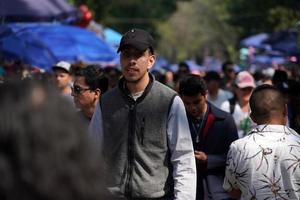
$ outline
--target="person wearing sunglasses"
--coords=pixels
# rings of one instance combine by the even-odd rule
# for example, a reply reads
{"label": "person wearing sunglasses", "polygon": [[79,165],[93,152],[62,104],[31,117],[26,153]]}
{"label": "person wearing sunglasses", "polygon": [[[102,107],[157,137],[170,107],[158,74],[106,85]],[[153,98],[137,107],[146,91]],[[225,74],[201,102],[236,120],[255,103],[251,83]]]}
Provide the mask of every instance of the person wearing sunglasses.
{"label": "person wearing sunglasses", "polygon": [[231,61],[226,61],[222,64],[222,68],[223,76],[221,82],[221,88],[223,89],[231,92],[234,93],[234,83],[236,76],[235,70],[234,67],[235,66],[233,62]]}
{"label": "person wearing sunglasses", "polygon": [[92,117],[99,99],[102,94],[107,91],[108,87],[108,79],[105,74],[103,70],[99,67],[92,65],[90,65],[85,68],[78,68],[75,72],[75,76],[74,83],[72,89],[72,94],[74,101],[76,107],[80,109],[79,113],[80,112],[85,119],[89,122]]}

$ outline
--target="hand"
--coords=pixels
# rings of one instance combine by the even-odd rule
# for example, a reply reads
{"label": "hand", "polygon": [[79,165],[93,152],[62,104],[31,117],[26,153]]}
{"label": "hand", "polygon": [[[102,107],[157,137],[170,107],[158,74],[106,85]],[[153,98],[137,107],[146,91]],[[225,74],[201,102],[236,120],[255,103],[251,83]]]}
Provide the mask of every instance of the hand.
{"label": "hand", "polygon": [[204,152],[200,151],[194,151],[194,154],[197,161],[201,163],[206,163],[207,161],[207,156]]}

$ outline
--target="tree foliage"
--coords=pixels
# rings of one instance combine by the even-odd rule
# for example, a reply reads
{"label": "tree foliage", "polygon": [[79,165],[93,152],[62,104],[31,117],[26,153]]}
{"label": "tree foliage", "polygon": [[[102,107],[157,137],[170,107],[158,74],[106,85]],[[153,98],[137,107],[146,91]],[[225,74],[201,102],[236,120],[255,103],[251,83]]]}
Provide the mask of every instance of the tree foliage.
{"label": "tree foliage", "polygon": [[227,8],[230,14],[230,19],[229,17],[228,23],[238,28],[240,31],[239,33],[242,38],[248,35],[255,34],[261,32],[271,32],[281,30],[292,27],[295,27],[297,23],[300,19],[300,15],[299,11],[300,7],[300,0],[263,0],[265,1],[257,0],[227,0]]}
{"label": "tree foliage", "polygon": [[225,22],[228,16],[225,5],[222,0],[194,0],[190,2],[179,2],[177,12],[172,15],[168,21],[159,25],[159,31],[162,35],[162,39],[160,43],[160,48],[164,55],[166,55],[173,60],[180,60],[188,58],[196,58],[201,57],[205,54],[213,55],[218,53],[223,55],[227,54],[223,52],[231,53],[235,45],[235,32],[232,27],[228,26]]}
{"label": "tree foliage", "polygon": [[114,28],[122,33],[133,27],[143,28],[151,32],[151,33],[156,34],[155,29],[155,25],[161,21],[167,19],[171,13],[173,13],[176,9],[176,0],[125,0],[127,1],[119,0],[113,0],[115,1],[107,0],[72,0],[75,5],[86,4],[89,8],[93,10],[95,20],[100,23],[104,25],[109,26]]}
{"label": "tree foliage", "polygon": [[300,19],[300,1],[298,0],[227,0],[129,0],[125,1],[119,0],[69,0],[75,5],[86,4],[93,12],[95,20],[102,24],[113,28],[122,33],[133,27],[144,28],[154,35],[158,43],[158,51],[168,58],[175,61],[188,58],[194,58],[201,57],[206,54],[214,54],[218,52],[224,55],[228,54],[234,57],[238,42],[242,38],[250,35],[262,32],[272,32],[296,26]]}

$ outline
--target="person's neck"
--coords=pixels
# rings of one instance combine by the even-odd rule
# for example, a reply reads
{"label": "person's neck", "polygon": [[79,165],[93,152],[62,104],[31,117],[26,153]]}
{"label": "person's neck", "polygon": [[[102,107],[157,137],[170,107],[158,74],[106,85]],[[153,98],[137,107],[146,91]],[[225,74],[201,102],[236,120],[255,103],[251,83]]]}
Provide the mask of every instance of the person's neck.
{"label": "person's neck", "polygon": [[71,92],[72,92],[70,87],[68,86],[65,87],[61,89],[61,94],[71,94]]}
{"label": "person's neck", "polygon": [[97,101],[95,102],[94,103],[94,104],[90,106],[86,109],[82,109],[82,113],[89,119],[91,119],[93,115],[96,108],[97,103],[99,101]]}
{"label": "person's neck", "polygon": [[239,99],[238,102],[242,111],[245,112],[249,112],[249,102],[242,99]]}
{"label": "person's neck", "polygon": [[280,117],[280,113],[278,116],[278,118],[275,118],[269,121],[271,122],[268,124],[279,125],[286,125],[287,123],[287,116],[285,117]]}
{"label": "person's neck", "polygon": [[199,117],[198,115],[196,119],[199,120],[203,120],[206,113],[208,109],[208,106],[206,102],[205,107],[206,108],[204,108],[202,113],[200,113]]}
{"label": "person's neck", "polygon": [[144,91],[148,84],[150,80],[149,76],[147,73],[144,77],[136,82],[130,82],[126,81],[126,85],[129,91],[133,94]]}
{"label": "person's neck", "polygon": [[257,125],[261,125],[265,124],[270,125],[286,125],[287,123],[287,116],[283,116],[282,114],[278,113],[273,113],[273,117],[269,118],[271,119],[263,120],[257,122],[256,121]]}

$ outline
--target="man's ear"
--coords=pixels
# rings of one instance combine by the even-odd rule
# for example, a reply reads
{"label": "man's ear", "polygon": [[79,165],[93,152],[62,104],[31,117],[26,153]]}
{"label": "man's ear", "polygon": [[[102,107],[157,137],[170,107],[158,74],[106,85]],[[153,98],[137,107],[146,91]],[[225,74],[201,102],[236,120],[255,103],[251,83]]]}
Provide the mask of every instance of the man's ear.
{"label": "man's ear", "polygon": [[208,90],[206,90],[204,94],[204,95],[207,100],[208,96]]}
{"label": "man's ear", "polygon": [[148,67],[147,68],[148,70],[151,69],[155,62],[156,58],[157,57],[153,54],[154,55],[150,55],[148,61]]}
{"label": "man's ear", "polygon": [[95,91],[94,89],[95,94],[95,98],[98,99],[99,99],[102,93],[100,89],[98,87]]}

